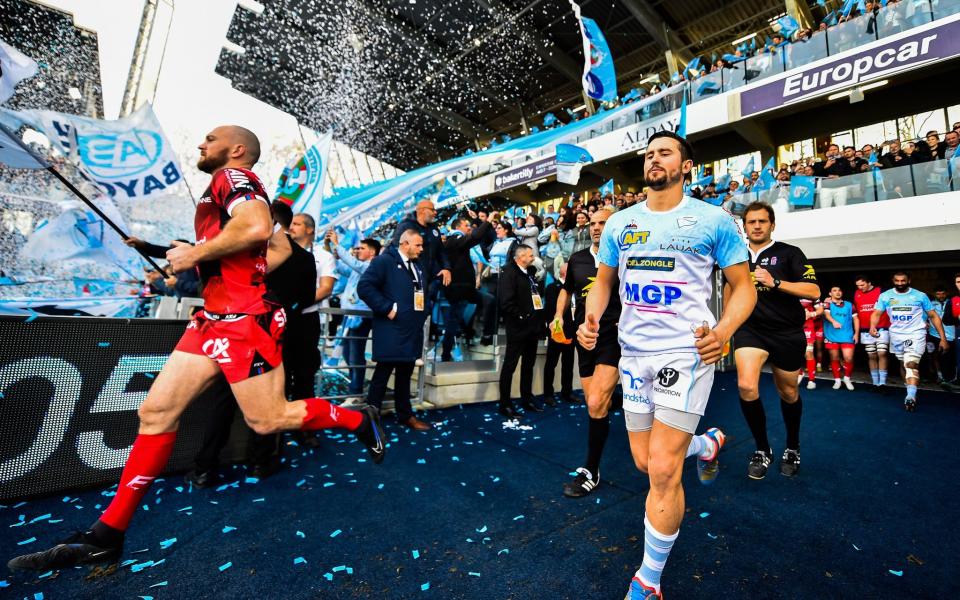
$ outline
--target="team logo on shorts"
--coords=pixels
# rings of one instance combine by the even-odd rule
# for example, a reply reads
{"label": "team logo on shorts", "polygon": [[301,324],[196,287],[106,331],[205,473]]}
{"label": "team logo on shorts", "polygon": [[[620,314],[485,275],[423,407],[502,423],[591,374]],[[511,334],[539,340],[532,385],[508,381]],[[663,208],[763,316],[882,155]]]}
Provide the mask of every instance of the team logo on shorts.
{"label": "team logo on shorts", "polygon": [[203,352],[210,358],[222,364],[233,362],[228,353],[229,343],[229,338],[216,338],[205,341],[202,346]]}
{"label": "team logo on shorts", "polygon": [[663,387],[668,388],[674,385],[679,380],[679,372],[675,369],[668,367],[664,367],[658,372],[657,376],[659,384]]}
{"label": "team logo on shorts", "polygon": [[629,388],[635,390],[641,389],[644,383],[644,379],[642,377],[638,377],[634,376],[631,372],[623,368],[622,371],[623,375],[629,378]]}

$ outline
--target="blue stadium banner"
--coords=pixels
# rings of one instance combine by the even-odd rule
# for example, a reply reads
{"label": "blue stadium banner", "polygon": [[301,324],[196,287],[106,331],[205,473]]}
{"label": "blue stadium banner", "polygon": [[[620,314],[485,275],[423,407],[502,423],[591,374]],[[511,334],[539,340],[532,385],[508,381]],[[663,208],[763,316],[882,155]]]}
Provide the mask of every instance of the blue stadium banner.
{"label": "blue stadium banner", "polygon": [[584,52],[584,73],[582,78],[584,89],[589,97],[599,101],[608,102],[615,101],[618,97],[616,89],[616,77],[613,58],[608,45],[602,32],[596,22],[589,18],[581,16],[579,6],[571,0],[571,4],[580,25]]}

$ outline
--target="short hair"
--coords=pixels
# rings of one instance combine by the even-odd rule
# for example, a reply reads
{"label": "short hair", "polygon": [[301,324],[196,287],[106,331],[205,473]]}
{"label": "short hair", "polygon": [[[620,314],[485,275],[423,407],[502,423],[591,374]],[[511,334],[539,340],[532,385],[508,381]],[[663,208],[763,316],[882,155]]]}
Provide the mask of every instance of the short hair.
{"label": "short hair", "polygon": [[960,132],[959,132],[955,130],[950,130],[945,133],[945,137],[952,134],[955,135],[960,135]]}
{"label": "short hair", "polygon": [[507,233],[509,235],[513,233],[513,227],[508,221],[504,220],[499,222],[499,224]]}
{"label": "short hair", "polygon": [[270,209],[273,219],[284,229],[289,229],[292,222],[293,214],[291,206],[280,200],[274,200],[271,204]]}
{"label": "short hair", "polygon": [[895,277],[899,275],[902,275],[907,278],[910,279],[910,274],[905,270],[896,270],[892,275],[892,277]]}
{"label": "short hair", "polygon": [[939,132],[935,130],[931,130],[927,132],[924,137],[935,136],[939,136]]}
{"label": "short hair", "polygon": [[856,151],[856,148],[854,146],[850,145],[847,145],[843,147],[843,150],[845,150],[849,149],[855,151]]}
{"label": "short hair", "polygon": [[938,292],[942,292],[946,293],[947,292],[947,288],[943,285],[937,285],[935,289],[935,293]]}
{"label": "short hair", "polygon": [[742,219],[745,224],[748,213],[761,210],[765,210],[768,214],[771,224],[775,224],[775,216],[774,209],[767,203],[759,201],[754,201],[747,205],[742,214]]}
{"label": "short hair", "polygon": [[514,256],[521,252],[527,252],[525,251],[533,252],[533,248],[526,244],[517,244],[513,252]]}
{"label": "short hair", "polygon": [[305,222],[306,226],[311,229],[316,229],[316,224],[314,218],[310,214],[306,213],[299,213],[294,216],[301,217]]}
{"label": "short hair", "polygon": [[650,138],[649,136],[647,146],[649,146],[655,139],[662,138],[668,138],[677,141],[680,151],[682,161],[694,160],[694,154],[692,146],[685,138],[672,131],[665,130],[654,133]]}
{"label": "short hair", "polygon": [[235,125],[231,127],[238,143],[243,144],[251,161],[251,165],[255,165],[259,160],[261,153],[260,143],[258,137],[250,130],[241,126]]}
{"label": "short hair", "polygon": [[855,277],[854,281],[863,281],[867,283],[873,283],[872,279],[867,275],[865,274],[859,274]]}
{"label": "short hair", "polygon": [[364,238],[360,243],[367,246],[376,252],[378,256],[382,248],[381,243],[377,240],[373,238]]}
{"label": "short hair", "polygon": [[464,222],[470,222],[469,218],[459,217],[454,220],[451,227],[452,229],[456,229]]}
{"label": "short hair", "polygon": [[422,235],[417,231],[413,229],[404,230],[399,239],[399,243],[408,242],[415,236],[422,238]]}

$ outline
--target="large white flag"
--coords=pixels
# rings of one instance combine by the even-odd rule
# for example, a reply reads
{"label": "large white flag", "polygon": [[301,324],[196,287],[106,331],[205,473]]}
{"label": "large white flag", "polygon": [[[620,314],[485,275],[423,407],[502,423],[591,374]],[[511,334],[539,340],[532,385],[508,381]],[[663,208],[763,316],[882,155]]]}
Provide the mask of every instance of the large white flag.
{"label": "large white flag", "polygon": [[22,80],[33,76],[37,73],[38,65],[34,60],[23,54],[13,47],[0,40],[0,104],[6,102],[14,93],[16,85]]}
{"label": "large white flag", "polygon": [[16,138],[16,133],[8,129],[2,124],[0,124],[0,163],[14,168],[35,169],[41,169],[46,168],[46,165],[37,159],[34,155],[23,148]]}
{"label": "large white flag", "polygon": [[154,197],[183,179],[177,157],[165,136],[149,102],[127,117],[113,121],[101,120],[51,111],[33,110],[15,111],[1,109],[8,120],[13,119],[41,132],[62,151],[81,165],[84,170],[113,197],[140,199]]}
{"label": "large white flag", "polygon": [[326,173],[333,135],[332,130],[321,135],[317,142],[299,159],[285,168],[278,183],[276,198],[284,201],[290,204],[294,214],[306,213],[312,216],[316,222],[320,223]]}

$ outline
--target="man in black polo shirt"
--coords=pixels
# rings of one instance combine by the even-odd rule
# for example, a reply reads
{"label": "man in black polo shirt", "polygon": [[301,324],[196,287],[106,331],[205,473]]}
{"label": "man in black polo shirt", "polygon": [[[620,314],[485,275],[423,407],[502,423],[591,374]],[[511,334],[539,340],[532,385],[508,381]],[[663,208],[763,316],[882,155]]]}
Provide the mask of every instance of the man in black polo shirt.
{"label": "man in black polo shirt", "polygon": [[806,342],[803,328],[806,316],[799,299],[818,300],[820,293],[813,267],[799,248],[785,243],[772,241],[771,235],[775,227],[774,209],[763,202],[754,202],[747,206],[742,218],[748,239],[751,273],[757,289],[758,300],[753,313],[734,335],[736,365],[741,408],[756,443],[757,450],[751,458],[748,468],[748,476],[753,479],[764,479],[772,458],[772,451],[767,438],[765,413],[759,395],[759,380],[762,365],[769,361],[781,403],[781,409],[786,429],[786,448],[782,457],[780,470],[783,475],[794,476],[800,468],[799,437],[802,405],[798,390],[799,375],[804,365]]}
{"label": "man in black polo shirt", "polygon": [[[613,395],[620,376],[619,368],[620,354],[617,325],[621,309],[618,295],[611,295],[609,303],[601,316],[598,342],[593,350],[586,350],[578,344],[577,349],[580,377],[588,408],[588,451],[584,466],[577,469],[574,479],[564,484],[564,496],[575,498],[589,495],[599,484],[599,468],[601,458],[610,429],[609,412],[611,408]],[[554,327],[559,319],[562,327],[564,318],[569,318],[569,304],[573,303],[575,328],[585,321],[586,300],[588,292],[595,282],[599,264],[598,255],[600,238],[605,225],[612,212],[605,208],[596,211],[591,217],[589,227],[592,244],[589,248],[573,253],[568,262],[566,279],[557,303]]]}

